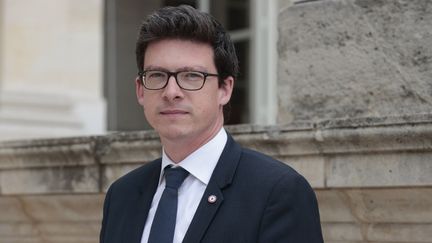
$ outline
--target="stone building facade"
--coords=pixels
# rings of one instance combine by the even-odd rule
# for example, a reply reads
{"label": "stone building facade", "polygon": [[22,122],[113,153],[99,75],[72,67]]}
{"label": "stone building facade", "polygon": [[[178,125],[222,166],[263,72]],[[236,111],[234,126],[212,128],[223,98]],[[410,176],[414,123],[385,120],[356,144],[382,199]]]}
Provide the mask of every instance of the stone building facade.
{"label": "stone building facade", "polygon": [[103,97],[102,67],[103,35],[103,0],[88,0],[84,5],[81,1],[55,0],[29,1],[23,0],[0,0],[0,140],[12,139],[46,137],[72,136],[78,134],[99,134],[105,132],[105,101]]}
{"label": "stone building facade", "polygon": [[[322,1],[279,1],[278,16],[277,125],[237,125],[226,127],[243,146],[259,150],[291,165],[306,177],[314,188],[318,198],[325,243],[393,242],[406,243],[432,242],[432,45],[432,0],[326,0]],[[111,182],[128,171],[159,156],[160,144],[157,135],[151,131],[115,133],[107,135],[51,139],[8,141],[0,143],[0,243],[97,242],[104,193]]]}

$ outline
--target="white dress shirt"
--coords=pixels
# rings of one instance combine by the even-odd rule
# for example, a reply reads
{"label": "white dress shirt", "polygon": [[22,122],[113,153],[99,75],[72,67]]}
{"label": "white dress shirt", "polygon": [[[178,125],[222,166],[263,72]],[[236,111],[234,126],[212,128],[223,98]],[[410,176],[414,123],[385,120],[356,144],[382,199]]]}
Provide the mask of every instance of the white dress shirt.
{"label": "white dress shirt", "polygon": [[155,213],[165,186],[165,180],[163,176],[163,170],[167,165],[180,166],[190,173],[178,190],[178,205],[175,229],[173,243],[181,243],[186,233],[196,211],[215,167],[219,159],[227,141],[227,134],[223,127],[214,138],[188,156],[182,161],[176,164],[170,160],[163,150],[162,161],[159,183],[150,208],[144,228],[141,243],[147,243]]}

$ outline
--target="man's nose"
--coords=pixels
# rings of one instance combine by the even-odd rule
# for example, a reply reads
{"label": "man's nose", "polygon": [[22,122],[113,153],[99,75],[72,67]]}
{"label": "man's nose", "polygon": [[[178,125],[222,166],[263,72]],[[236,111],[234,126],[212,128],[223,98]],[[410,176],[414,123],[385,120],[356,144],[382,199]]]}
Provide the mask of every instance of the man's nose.
{"label": "man's nose", "polygon": [[176,79],[174,75],[171,75],[168,79],[166,87],[165,86],[163,94],[165,98],[172,99],[173,99],[184,96],[183,95],[182,90],[177,83]]}

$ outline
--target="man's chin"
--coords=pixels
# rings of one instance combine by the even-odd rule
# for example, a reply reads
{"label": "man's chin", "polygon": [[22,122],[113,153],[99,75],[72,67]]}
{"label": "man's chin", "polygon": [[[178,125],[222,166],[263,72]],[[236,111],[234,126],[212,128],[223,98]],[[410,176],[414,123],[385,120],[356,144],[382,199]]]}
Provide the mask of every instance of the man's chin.
{"label": "man's chin", "polygon": [[188,130],[187,128],[183,126],[181,126],[171,125],[173,124],[166,126],[156,130],[159,134],[161,137],[172,140],[179,139],[181,139],[187,136],[188,132]]}

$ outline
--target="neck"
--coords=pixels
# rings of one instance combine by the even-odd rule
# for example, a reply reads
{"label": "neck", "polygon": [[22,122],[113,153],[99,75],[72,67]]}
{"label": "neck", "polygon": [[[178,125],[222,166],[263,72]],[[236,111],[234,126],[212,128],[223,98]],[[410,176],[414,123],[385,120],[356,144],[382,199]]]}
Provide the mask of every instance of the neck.
{"label": "neck", "polygon": [[220,125],[211,130],[206,136],[201,136],[199,139],[195,138],[188,138],[172,140],[161,138],[161,142],[163,146],[165,152],[168,157],[176,164],[180,162],[195,151],[204,145],[209,141],[215,137],[222,127],[222,125]]}

